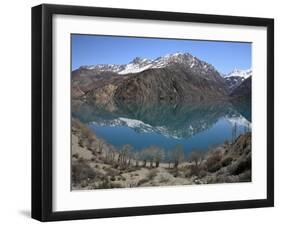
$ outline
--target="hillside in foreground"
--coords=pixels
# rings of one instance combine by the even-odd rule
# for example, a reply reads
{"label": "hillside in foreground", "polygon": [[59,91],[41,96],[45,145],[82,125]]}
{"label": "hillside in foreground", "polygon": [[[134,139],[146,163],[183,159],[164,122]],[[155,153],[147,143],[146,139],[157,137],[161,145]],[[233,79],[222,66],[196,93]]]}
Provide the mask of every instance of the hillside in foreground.
{"label": "hillside in foreground", "polygon": [[232,142],[225,142],[225,143],[204,151],[193,151],[186,157],[183,150],[179,145],[168,152],[164,152],[160,147],[152,146],[135,153],[129,145],[125,145],[119,150],[114,147],[95,135],[87,126],[75,119],[72,119],[72,190],[89,189],[124,188],[129,187],[160,186],[178,185],[199,184],[224,183],[251,182],[251,133],[249,132],[239,136]]}

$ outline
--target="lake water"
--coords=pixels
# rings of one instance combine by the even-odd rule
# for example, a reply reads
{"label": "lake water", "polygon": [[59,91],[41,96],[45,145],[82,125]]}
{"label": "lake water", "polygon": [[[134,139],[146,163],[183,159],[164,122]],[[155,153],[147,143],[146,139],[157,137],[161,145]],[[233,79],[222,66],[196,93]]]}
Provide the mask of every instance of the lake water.
{"label": "lake water", "polygon": [[245,101],[236,103],[224,102],[202,103],[178,104],[159,104],[156,106],[139,106],[124,104],[119,104],[116,106],[99,107],[94,104],[76,104],[72,106],[72,116],[77,118],[82,122],[87,124],[96,134],[107,142],[118,148],[125,144],[129,144],[133,146],[135,150],[140,150],[151,145],[156,145],[168,150],[179,144],[183,145],[186,153],[192,150],[205,150],[212,146],[222,143],[246,131],[251,130],[251,103]]}

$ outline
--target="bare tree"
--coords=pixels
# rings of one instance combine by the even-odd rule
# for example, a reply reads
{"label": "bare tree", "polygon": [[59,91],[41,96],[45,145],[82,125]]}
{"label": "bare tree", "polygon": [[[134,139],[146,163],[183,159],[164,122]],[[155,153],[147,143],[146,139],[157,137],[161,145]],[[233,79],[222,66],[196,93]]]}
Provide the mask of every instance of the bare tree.
{"label": "bare tree", "polygon": [[105,158],[106,162],[111,163],[113,163],[115,158],[116,151],[114,147],[112,145],[108,145],[106,149],[105,147]]}
{"label": "bare tree", "polygon": [[148,153],[146,148],[142,150],[140,154],[140,158],[143,162],[142,166],[145,167],[146,167],[148,157]]}
{"label": "bare tree", "polygon": [[174,161],[174,168],[178,168],[179,163],[183,161],[185,157],[184,154],[183,146],[179,144],[175,146],[172,150],[172,157]]}
{"label": "bare tree", "polygon": [[97,139],[97,145],[95,150],[99,153],[102,153],[103,151],[103,147],[105,143],[103,140],[99,139],[98,141]]}
{"label": "bare tree", "polygon": [[136,150],[133,154],[133,157],[135,161],[135,166],[138,167],[139,165],[139,161],[141,158],[141,152],[137,151]]}
{"label": "bare tree", "polygon": [[128,162],[127,160],[127,165],[130,166],[132,162],[133,158],[134,160],[134,155],[133,148],[131,145],[130,148],[127,154]]}
{"label": "bare tree", "polygon": [[173,158],[172,155],[172,151],[171,150],[167,150],[166,153],[166,157],[168,161],[168,168],[171,168],[171,163]]}
{"label": "bare tree", "polygon": [[146,148],[145,152],[145,156],[147,161],[150,161],[150,167],[152,168],[155,162],[155,167],[159,167],[160,161],[164,158],[165,154],[164,150],[162,148],[152,145],[147,148]]}
{"label": "bare tree", "polygon": [[195,162],[196,167],[197,166],[200,166],[202,162],[203,161],[205,156],[205,152],[198,150],[194,150],[196,151],[192,151],[189,155],[188,159],[190,160],[188,161]]}
{"label": "bare tree", "polygon": [[141,158],[143,162],[143,167],[146,167],[148,161],[150,161],[150,167],[152,167],[153,163],[152,147],[153,146],[150,146],[146,148],[141,151]]}
{"label": "bare tree", "polygon": [[155,146],[154,149],[153,153],[156,166],[156,168],[158,168],[161,160],[163,160],[165,156],[165,152],[162,148],[158,147]]}
{"label": "bare tree", "polygon": [[133,148],[131,145],[127,144],[125,145],[123,145],[120,153],[120,162],[122,166],[122,167],[127,166],[130,164],[131,159],[131,155]]}
{"label": "bare tree", "polygon": [[234,143],[237,136],[237,123],[235,122],[233,127],[232,128],[232,143]]}
{"label": "bare tree", "polygon": [[150,146],[147,148],[148,152],[148,159],[150,162],[150,168],[152,168],[153,167],[154,157],[155,146]]}

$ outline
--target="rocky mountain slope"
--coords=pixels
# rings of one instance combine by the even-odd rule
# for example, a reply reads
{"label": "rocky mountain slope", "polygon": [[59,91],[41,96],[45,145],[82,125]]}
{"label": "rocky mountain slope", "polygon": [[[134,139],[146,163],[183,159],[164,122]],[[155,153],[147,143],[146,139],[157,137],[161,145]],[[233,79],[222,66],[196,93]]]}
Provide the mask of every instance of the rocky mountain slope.
{"label": "rocky mountain slope", "polygon": [[252,76],[252,69],[245,70],[241,70],[235,69],[223,78],[225,78],[225,81],[230,91],[231,92],[237,88],[244,80]]}
{"label": "rocky mountain slope", "polygon": [[83,98],[89,101],[94,101],[103,104],[114,101],[120,101],[140,103],[173,102],[203,101],[213,99],[224,99],[227,95],[229,91],[224,79],[220,75],[218,71],[211,65],[187,53],[176,53],[171,54],[151,60],[136,58],[127,65],[104,65],[84,66],[72,72],[72,97],[77,98]]}
{"label": "rocky mountain slope", "polygon": [[251,91],[252,81],[252,77],[249,77],[243,81],[240,85],[231,92],[230,96],[235,97],[240,97],[251,98]]}

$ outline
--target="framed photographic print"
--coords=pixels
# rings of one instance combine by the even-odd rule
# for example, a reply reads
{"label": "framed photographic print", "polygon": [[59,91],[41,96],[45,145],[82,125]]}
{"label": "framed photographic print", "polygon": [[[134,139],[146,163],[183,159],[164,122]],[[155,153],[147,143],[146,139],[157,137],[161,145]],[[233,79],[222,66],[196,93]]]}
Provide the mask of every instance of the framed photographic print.
{"label": "framed photographic print", "polygon": [[46,221],[127,216],[262,207],[274,206],[274,19],[152,11],[43,4],[32,8],[32,217],[41,221]]}

